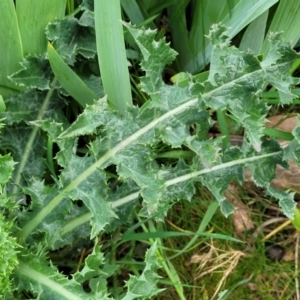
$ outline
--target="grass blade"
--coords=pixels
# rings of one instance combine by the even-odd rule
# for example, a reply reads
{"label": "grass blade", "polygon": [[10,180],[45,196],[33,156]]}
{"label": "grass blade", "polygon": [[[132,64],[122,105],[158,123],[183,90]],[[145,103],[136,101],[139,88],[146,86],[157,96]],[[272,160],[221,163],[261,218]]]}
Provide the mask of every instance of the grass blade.
{"label": "grass blade", "polygon": [[133,24],[138,24],[142,23],[145,19],[143,14],[137,2],[133,0],[121,0],[121,4],[123,9]]}
{"label": "grass blade", "polygon": [[205,229],[211,220],[219,206],[217,201],[212,201],[209,206],[201,222],[197,231],[190,241],[186,244],[184,248],[182,249],[176,254],[169,258],[170,260],[175,258],[177,257],[188,250],[188,249],[192,247],[199,237],[199,235],[203,234]]}
{"label": "grass blade", "polygon": [[87,104],[93,104],[94,100],[99,98],[82,80],[63,60],[56,51],[50,43],[48,43],[48,47],[47,52],[51,67],[56,79],[67,92],[84,108]]}
{"label": "grass blade", "polygon": [[16,93],[23,89],[19,87],[12,83],[7,77],[22,68],[19,63],[23,60],[22,49],[22,45],[19,31],[17,18],[13,1],[0,1],[0,11],[2,12],[1,21],[0,48],[0,58],[1,56],[0,65],[0,93],[4,99],[15,93]]}
{"label": "grass blade", "polygon": [[242,50],[246,51],[250,49],[255,53],[253,54],[259,55],[264,41],[267,22],[268,17],[269,13],[270,12],[266,11],[251,23],[247,28],[244,34],[239,48]]}
{"label": "grass blade", "polygon": [[260,0],[253,3],[252,1],[244,0],[240,0],[233,8],[224,2],[223,7],[220,8],[218,3],[210,1],[210,2],[206,4],[199,1],[196,6],[195,18],[194,18],[191,30],[190,39],[190,43],[193,50],[193,56],[185,65],[185,70],[194,73],[200,72],[209,61],[211,52],[211,44],[205,37],[208,33],[210,26],[214,23],[218,23],[220,22],[229,27],[228,33],[230,37],[234,37],[239,32],[247,25],[267,10],[279,0]]}
{"label": "grass blade", "polygon": [[[300,33],[299,29],[300,23],[300,2],[297,0],[280,0],[279,4],[271,24],[268,32],[277,32],[284,31],[284,39],[290,43],[292,47],[296,44],[300,37]],[[269,40],[265,39],[262,50],[262,54],[266,54],[269,48]]]}
{"label": "grass blade", "polygon": [[47,0],[42,1],[38,0],[17,0],[16,3],[16,9],[20,31],[21,38],[23,46],[23,50],[24,56],[31,54],[41,54],[46,52],[47,45],[47,41],[45,33],[45,28],[48,23],[56,18],[61,18],[64,16],[66,5],[66,0]]}
{"label": "grass blade", "polygon": [[174,4],[168,8],[168,14],[172,17],[169,21],[169,27],[172,33],[172,39],[174,48],[179,54],[176,60],[178,64],[178,71],[183,70],[185,62],[190,57],[192,56],[192,50],[189,43],[189,36],[187,28],[186,19],[186,15],[185,11],[187,3],[187,1],[182,2]]}
{"label": "grass blade", "polygon": [[149,15],[153,15],[159,13],[164,9],[171,5],[173,5],[177,2],[179,1],[175,0],[167,0],[163,1],[158,0],[154,1],[153,2],[149,7],[148,11]]}
{"label": "grass blade", "polygon": [[103,86],[109,102],[114,109],[118,110],[121,114],[125,114],[127,109],[127,105],[132,103],[131,89],[126,54],[123,32],[121,21],[121,9],[119,0],[105,1],[107,0],[97,0],[95,3],[95,23],[97,50],[98,58]]}

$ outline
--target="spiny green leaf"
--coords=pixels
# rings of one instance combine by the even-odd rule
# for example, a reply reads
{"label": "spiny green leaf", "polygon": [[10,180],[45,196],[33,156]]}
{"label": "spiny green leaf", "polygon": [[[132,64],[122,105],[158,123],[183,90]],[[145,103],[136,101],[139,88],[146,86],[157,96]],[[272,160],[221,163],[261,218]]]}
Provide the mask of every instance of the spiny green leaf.
{"label": "spiny green leaf", "polygon": [[[29,90],[29,91],[13,96],[6,100],[6,104],[7,108],[6,111],[0,114],[0,118],[6,118],[6,124],[10,125],[18,123],[25,121],[25,122],[36,121],[38,118],[44,102],[48,92],[43,91]],[[58,122],[65,122],[65,117],[63,114],[62,109],[65,105],[65,102],[56,89],[56,91],[53,94],[48,105],[44,108],[43,113],[43,117],[46,119],[54,120]]]}
{"label": "spiny green leaf", "polygon": [[204,97],[205,104],[214,109],[229,110],[244,126],[247,135],[251,143],[257,151],[260,151],[260,140],[263,134],[263,126],[265,122],[265,116],[268,110],[266,104],[259,99],[259,92],[263,90],[265,86],[265,76],[258,60],[250,53],[244,53],[234,47],[228,47],[229,41],[228,37],[222,25],[214,25],[209,36],[213,43],[210,70],[208,81],[204,84],[209,95],[212,90],[212,96]]}
{"label": "spiny green leaf", "polygon": [[[158,137],[163,135],[164,139],[174,147],[182,144],[186,136],[189,135],[189,124],[196,122],[198,117],[202,119],[203,115],[197,112],[197,108],[189,108],[181,114],[173,118],[168,122],[161,124],[155,132],[153,129],[147,131],[143,125],[152,121],[156,113],[160,113],[157,108],[142,108],[140,115],[138,115],[139,110],[135,108],[130,109],[131,114],[131,118],[123,118],[111,111],[103,98],[94,104],[96,105],[88,106],[83,113],[71,127],[60,135],[59,138],[68,138],[93,132],[96,128],[100,128],[105,125],[104,135],[99,137],[92,143],[90,147],[97,159],[102,157],[106,151],[109,158],[108,162],[103,162],[103,167],[107,166],[108,163],[117,165],[117,170],[122,179],[132,178],[142,189],[141,193],[144,198],[145,203],[149,212],[154,212],[159,209],[161,200],[166,191],[163,184],[163,177],[166,173],[160,173],[152,155],[149,146],[157,134]],[[177,131],[176,140],[168,137],[167,131],[171,133],[174,127],[178,128],[180,124],[185,129]],[[170,107],[175,106],[174,102],[177,98],[165,102],[166,110]],[[121,148],[118,152],[113,155],[115,146],[115,149]],[[134,131],[140,138],[138,139],[132,134]],[[179,102],[185,99],[182,97],[178,98]],[[168,93],[164,93],[166,100],[167,101]],[[120,132],[117,128],[125,128]],[[166,86],[165,89],[171,88]],[[180,97],[183,94],[179,93]]]}
{"label": "spiny green leaf", "polygon": [[166,65],[171,63],[175,58],[176,52],[167,45],[164,40],[155,41],[156,31],[150,29],[140,28],[123,22],[124,25],[130,32],[139,46],[144,58],[141,65],[146,74],[142,79],[140,85],[142,90],[152,97],[153,102],[158,97],[157,92],[162,85],[162,81],[161,78],[163,69]]}
{"label": "spiny green leaf", "polygon": [[[235,181],[242,182],[243,180],[243,164],[239,164],[231,167],[216,171],[200,176],[200,180],[203,185],[208,187],[215,197],[219,203],[222,212],[226,217],[234,211],[234,207],[230,203],[226,201],[224,194],[230,183],[235,180]],[[218,159],[218,163],[213,163],[216,165],[227,162],[232,161],[237,161],[243,157],[240,149],[234,147],[226,151],[223,156]],[[201,159],[196,158],[193,160],[198,161],[200,167],[204,165]]]}
{"label": "spiny green leaf", "polygon": [[[116,206],[115,199],[123,199],[130,194],[139,192],[139,187],[131,180],[127,180],[119,186],[117,186],[115,190],[111,190],[108,196],[108,201],[110,201],[118,218],[113,218],[105,228],[105,232],[110,232],[118,229],[122,225],[132,221],[133,217],[132,213],[133,209],[137,203],[137,198],[125,204]],[[120,182],[117,180],[116,184]]]}
{"label": "spiny green leaf", "polygon": [[76,18],[69,17],[62,20],[56,20],[49,24],[46,29],[46,33],[47,37],[52,43],[54,47],[62,58],[70,65],[74,64],[76,60],[76,55],[79,54],[87,58],[93,58],[96,54],[96,46],[94,29],[90,27],[81,26]]}
{"label": "spiny green leaf", "polygon": [[[268,110],[265,104],[258,97],[259,92],[263,90],[268,83],[272,84],[279,92],[281,98],[282,104],[288,103],[297,96],[291,93],[291,87],[299,82],[299,80],[291,77],[289,73],[289,69],[296,58],[298,58],[298,54],[290,48],[287,43],[282,42],[279,34],[270,35],[271,45],[270,50],[264,61],[260,63],[251,53],[245,53],[240,51],[234,47],[227,47],[229,41],[224,34],[224,28],[219,25],[214,25],[209,36],[214,43],[212,53],[209,80],[212,85],[216,87],[220,87],[232,82],[230,94],[227,89],[220,89],[220,92],[214,93],[212,97],[203,98],[207,105],[217,109],[227,109],[243,124],[250,141],[256,150],[260,151],[260,139],[263,133],[262,129],[265,122],[265,116]],[[208,91],[212,88],[207,86]]]}
{"label": "spiny green leaf", "polygon": [[118,268],[118,266],[114,265],[115,266],[105,263],[104,253],[100,252],[101,248],[98,244],[98,240],[96,239],[94,248],[92,253],[87,257],[85,261],[85,265],[81,271],[74,274],[74,278],[78,283],[82,284],[87,281],[89,281],[89,285],[92,291],[93,292],[104,293],[107,289],[107,278],[113,275],[113,274]]}
{"label": "spiny green leaf", "polygon": [[[184,144],[193,148],[189,131],[189,126],[194,123],[199,123],[203,118],[196,105],[197,99],[190,100],[195,90],[187,88],[180,88],[176,86],[166,86],[156,72],[161,72],[163,66],[170,61],[169,58],[158,64],[159,57],[150,54],[155,48],[154,36],[152,31],[139,30],[126,24],[137,38],[144,33],[145,37],[138,39],[144,56],[149,65],[142,65],[145,71],[155,75],[155,83],[147,90],[150,95],[155,91],[152,101],[145,104],[139,111],[135,108],[130,110],[131,114],[129,119],[121,118],[108,109],[104,99],[92,106],[87,107],[85,111],[69,129],[60,135],[60,138],[68,138],[93,132],[104,125],[105,138],[96,139],[91,148],[97,157],[106,156],[104,148],[107,148],[107,159],[118,166],[118,170],[123,178],[133,178],[141,187],[145,202],[149,204],[149,212],[153,212],[159,208],[145,191],[155,191],[153,199],[164,198],[165,191],[162,184],[163,178],[148,181],[149,184],[145,186],[143,179],[145,172],[138,161],[151,161],[150,156],[136,156],[134,148],[139,149],[136,153],[144,153],[140,145],[151,145],[157,137],[174,147]],[[202,87],[198,84],[198,89],[200,100],[200,108],[203,99],[207,107],[217,109],[226,108],[232,112],[241,122],[245,126],[248,137],[255,149],[260,150],[264,116],[267,112],[267,106],[259,99],[258,94],[263,88],[266,83],[265,73],[262,69],[258,60],[250,53],[244,53],[233,47],[228,47],[226,35],[223,28],[216,25],[210,36],[216,41],[213,52],[211,64],[212,74]],[[241,166],[234,172],[225,171],[218,174],[214,173],[202,177],[201,182],[210,188],[222,206],[223,212],[227,215],[232,211],[232,207],[224,200],[223,192],[232,179],[242,180],[242,168]],[[202,163],[199,159],[199,167],[204,168],[203,161],[207,160],[211,164],[221,162],[218,158],[218,149],[214,143],[195,141],[197,152],[202,154]],[[215,152],[205,151],[206,147],[211,147]],[[147,81],[146,77],[142,78],[142,82]],[[95,149],[101,145],[101,151]],[[119,133],[118,128],[125,128]],[[238,157],[231,157],[230,159],[238,159]],[[202,129],[207,131],[208,126]],[[154,70],[150,69],[151,63]],[[201,133],[197,135],[205,136]],[[203,156],[207,152],[207,157]]]}
{"label": "spiny green leaf", "polygon": [[[11,152],[16,162],[20,162],[24,154],[29,137],[32,131],[32,128],[23,126],[19,126],[17,127],[5,127],[1,136],[0,137],[0,146],[2,150],[7,150]],[[44,138],[38,133],[31,149],[27,160],[22,173],[23,179],[28,180],[33,176],[41,178],[44,173],[45,167],[43,158],[44,148]]]}
{"label": "spiny green leaf", "polygon": [[97,298],[105,293],[97,294],[93,293],[91,294],[84,292],[82,286],[74,280],[70,280],[62,274],[57,271],[55,267],[47,261],[44,257],[40,257],[31,255],[24,256],[20,261],[18,268],[16,270],[17,277],[19,280],[19,290],[28,290],[29,285],[33,292],[37,294],[41,300],[55,299],[64,300],[92,300],[101,299],[103,298]]}
{"label": "spiny green leaf", "polygon": [[50,69],[49,62],[46,60],[44,55],[34,56],[29,55],[21,62],[21,66],[24,68],[19,71],[13,74],[9,77],[14,83],[27,88],[27,89],[36,88],[40,90],[46,90],[50,89],[50,82],[53,76]]}
{"label": "spiny green leaf", "polygon": [[293,132],[292,132],[297,142],[300,144],[300,115],[298,115],[298,125],[294,128]]}
{"label": "spiny green leaf", "polygon": [[8,182],[12,175],[14,168],[15,164],[16,164],[12,159],[10,155],[4,155],[6,156],[0,155],[0,185],[2,185]]}
{"label": "spiny green leaf", "polygon": [[[91,234],[91,237],[95,237],[109,222],[112,218],[117,217],[113,211],[110,204],[107,200],[107,196],[108,190],[106,182],[106,176],[105,172],[100,170],[93,172],[93,174],[85,178],[83,182],[76,186],[74,182],[77,178],[79,174],[83,174],[87,169],[93,165],[94,159],[87,157],[82,158],[76,157],[73,153],[69,153],[68,163],[65,170],[62,173],[60,177],[61,183],[67,189],[71,189],[73,190],[67,194],[73,200],[82,200],[84,203],[93,214],[93,218],[91,220],[93,226]],[[58,155],[57,155],[60,160],[59,153]]]}
{"label": "spiny green leaf", "polygon": [[278,90],[281,104],[289,104],[294,99],[298,97],[298,96],[292,93],[290,87],[300,83],[300,79],[298,78],[291,77],[290,70],[294,61],[299,58],[299,54],[294,51],[288,44],[282,41],[282,33],[271,33],[268,37],[270,44],[270,48],[268,53],[261,65],[265,72],[268,82],[274,86]]}
{"label": "spiny green leaf", "polygon": [[268,194],[273,197],[279,200],[279,204],[284,214],[289,218],[293,219],[296,204],[294,200],[294,194],[287,191],[280,191],[275,189],[271,186],[271,182],[275,177],[275,169],[277,164],[278,164],[286,168],[288,168],[287,162],[283,160],[283,153],[277,141],[273,140],[269,141],[264,141],[263,143],[262,152],[267,154],[268,153],[278,153],[276,156],[268,157],[257,162],[252,163],[246,166],[251,170],[252,178],[256,185],[265,187]]}
{"label": "spiny green leaf", "polygon": [[[43,220],[43,221],[37,229],[36,236],[30,238],[33,238],[32,243],[39,236],[41,239],[44,234],[45,238],[44,240],[48,247],[54,249],[57,242],[61,240],[61,229],[66,222],[69,213],[71,209],[72,204],[69,199],[66,199],[58,205],[54,210],[55,218],[49,216]],[[31,200],[30,205],[27,210],[19,214],[19,222],[21,226],[33,218],[41,209],[45,207],[49,200],[57,195],[57,189],[54,187],[47,186],[42,182],[35,179],[32,179],[28,186],[23,188],[23,193],[29,196]]]}
{"label": "spiny green leaf", "polygon": [[[106,174],[103,170],[95,169],[90,176],[86,176],[85,172],[92,168],[93,168],[94,158],[90,156],[80,157],[73,152],[76,148],[77,139],[58,140],[57,137],[62,130],[62,126],[54,122],[38,122],[37,124],[50,133],[53,140],[57,142],[60,149],[56,157],[59,164],[64,168],[60,176],[60,181],[61,187],[60,196],[61,200],[67,197],[73,200],[82,200],[87,207],[92,212],[93,216],[91,219],[92,229],[91,236],[94,237],[108,224],[111,219],[117,217],[111,207],[111,203],[107,202],[108,195],[108,191]],[[80,183],[75,183],[78,179],[78,174],[81,174]]]}
{"label": "spiny green leaf", "polygon": [[295,193],[287,191],[282,191],[275,189],[271,186],[270,185],[266,185],[267,190],[267,194],[279,200],[279,206],[281,207],[282,211],[288,218],[293,219],[294,219],[294,214],[296,207],[296,203],[294,199]]}
{"label": "spiny green leaf", "polygon": [[288,169],[288,164],[282,160],[282,155],[280,146],[276,140],[266,141],[266,139],[263,143],[263,148],[261,154],[265,154],[275,152],[280,152],[277,156],[270,157],[266,157],[266,158],[259,161],[260,162],[251,163],[251,165],[247,166],[251,171],[252,175],[252,178],[257,186],[264,186],[272,181],[275,177],[275,170],[277,163]]}
{"label": "spiny green leaf", "polygon": [[[283,158],[285,161],[290,160],[292,160],[298,163],[299,165],[300,161],[300,127],[299,122],[298,120],[298,124],[294,129],[292,133],[294,137],[294,139],[290,142],[288,146],[284,148],[284,153]],[[298,118],[299,120],[299,115]]]}
{"label": "spiny green leaf", "polygon": [[210,139],[203,141],[199,141],[194,138],[195,137],[190,137],[189,139],[188,137],[186,144],[190,149],[196,153],[201,160],[203,164],[203,166],[208,168],[218,162],[221,154],[220,155],[221,148],[222,138]]}
{"label": "spiny green leaf", "polygon": [[140,277],[130,276],[130,279],[126,282],[126,286],[128,290],[125,296],[122,300],[130,300],[140,298],[145,299],[150,298],[155,296],[159,293],[165,289],[157,289],[157,283],[160,277],[159,275],[154,272],[160,267],[159,258],[156,253],[157,249],[157,243],[155,242],[147,251],[146,255],[145,260],[146,265],[144,270]]}
{"label": "spiny green leaf", "polygon": [[[179,182],[173,186],[167,185],[167,192],[165,196],[167,201],[167,199],[169,199],[178,200],[176,201],[183,199],[190,201],[195,193],[195,189],[193,180],[186,180],[188,181]],[[167,168],[166,177],[165,175],[166,180],[170,180],[176,178],[194,171],[193,166],[189,165],[183,160],[179,160],[175,167],[169,168]]]}
{"label": "spiny green leaf", "polygon": [[299,165],[300,161],[300,144],[297,140],[296,137],[294,140],[290,142],[288,146],[284,148],[283,153],[284,153],[283,158],[285,161],[289,160],[289,159],[294,161],[298,163]]}
{"label": "spiny green leaf", "polygon": [[[110,167],[115,168],[121,181],[134,180],[140,189],[140,193],[143,197],[145,210],[152,214],[158,213],[161,219],[173,202],[181,197],[189,200],[193,191],[191,186],[194,181],[200,181],[209,188],[219,202],[224,215],[228,215],[234,208],[224,200],[223,193],[232,180],[243,181],[243,166],[253,167],[256,182],[268,187],[261,177],[258,169],[260,161],[265,162],[264,167],[268,164],[274,169],[282,153],[281,149],[263,144],[268,150],[261,149],[261,136],[265,115],[268,109],[258,95],[268,83],[268,77],[258,60],[250,53],[245,53],[223,44],[225,36],[217,26],[215,39],[219,39],[211,62],[214,70],[211,77],[204,83],[190,83],[187,87],[167,86],[158,74],[171,59],[165,54],[163,63],[155,53],[149,53],[161,49],[172,56],[165,46],[155,41],[153,32],[145,32],[145,37],[138,39],[148,64],[142,65],[147,74],[141,81],[152,98],[143,107],[128,107],[128,117],[123,117],[110,109],[104,98],[87,107],[72,125],[55,137],[60,151],[57,156],[58,163],[63,168],[60,178],[61,190],[37,216],[25,226],[21,232],[26,238],[34,228],[36,220],[48,214],[48,206],[53,207],[68,197],[74,200],[82,200],[92,213],[93,237],[115,217],[113,209],[115,203],[127,203],[135,199],[139,193],[135,192],[123,199],[107,200],[111,192],[107,185],[106,169]],[[226,108],[245,127],[248,139],[255,150],[233,148],[221,151],[217,141],[207,140],[206,133],[213,122],[208,117],[208,111]],[[155,159],[155,149],[161,143],[168,144],[172,147],[190,146],[198,154],[189,165],[190,171],[182,164],[187,173],[178,177],[170,175],[173,169],[160,166]],[[87,153],[83,158],[76,154],[78,136],[93,134]],[[184,182],[189,180],[192,182],[188,187],[187,193],[184,193]],[[142,35],[143,31],[128,25],[136,35],[136,29]],[[256,150],[262,150],[263,155],[257,155]],[[191,126],[197,129],[192,133]],[[182,183],[177,190],[175,186]],[[203,122],[205,115],[208,121]],[[212,154],[208,149],[213,148]],[[218,66],[222,67],[218,73]]]}

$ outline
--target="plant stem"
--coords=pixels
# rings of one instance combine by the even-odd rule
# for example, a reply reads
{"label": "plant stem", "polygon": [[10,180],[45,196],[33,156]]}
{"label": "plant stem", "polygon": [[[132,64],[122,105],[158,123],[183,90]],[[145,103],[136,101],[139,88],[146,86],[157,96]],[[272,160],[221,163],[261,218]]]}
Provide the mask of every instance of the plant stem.
{"label": "plant stem", "polygon": [[52,280],[51,277],[47,276],[42,273],[37,271],[29,265],[26,263],[20,260],[19,265],[15,272],[19,273],[22,276],[29,278],[34,281],[43,286],[47,286],[51,290],[55,291],[55,294],[59,295],[63,298],[66,299],[79,300],[83,300],[83,299],[65,288],[63,284],[57,283],[59,281]]}

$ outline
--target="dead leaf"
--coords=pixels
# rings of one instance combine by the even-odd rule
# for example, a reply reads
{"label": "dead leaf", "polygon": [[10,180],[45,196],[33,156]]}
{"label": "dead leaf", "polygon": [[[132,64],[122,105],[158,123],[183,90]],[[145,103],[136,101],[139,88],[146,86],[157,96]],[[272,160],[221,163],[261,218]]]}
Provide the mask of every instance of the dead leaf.
{"label": "dead leaf", "polygon": [[239,191],[236,185],[232,184],[230,184],[228,189],[225,192],[225,196],[226,198],[236,209],[232,215],[232,218],[234,229],[236,233],[240,233],[246,230],[250,230],[254,228],[254,225],[251,219],[250,214],[250,210],[247,205],[245,205],[242,201],[239,196]]}
{"label": "dead leaf", "polygon": [[273,116],[268,118],[268,122],[266,122],[265,126],[271,128],[273,128],[287,132],[292,132],[295,127],[297,126],[298,122],[298,118],[296,115],[292,115],[288,117],[285,115],[276,115],[278,116]]}
{"label": "dead leaf", "polygon": [[288,161],[289,166],[288,170],[278,165],[276,168],[276,178],[272,180],[272,186],[273,186],[278,189],[290,189],[296,192],[300,193],[300,167],[293,161]]}

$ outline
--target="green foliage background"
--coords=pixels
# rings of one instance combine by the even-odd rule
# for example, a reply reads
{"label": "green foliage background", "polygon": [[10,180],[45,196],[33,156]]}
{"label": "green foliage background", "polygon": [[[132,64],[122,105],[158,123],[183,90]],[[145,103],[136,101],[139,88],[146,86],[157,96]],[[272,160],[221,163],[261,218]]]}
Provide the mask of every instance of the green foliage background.
{"label": "green foliage background", "polygon": [[[159,285],[161,277],[156,271],[162,267],[173,282],[180,280],[167,256],[163,256],[162,236],[176,236],[176,232],[157,233],[154,224],[163,220],[174,204],[181,200],[191,201],[199,183],[210,191],[224,215],[229,216],[235,209],[225,198],[224,192],[232,181],[243,182],[245,166],[251,170],[253,181],[271,196],[277,199],[282,212],[290,219],[294,218],[295,203],[291,192],[275,190],[270,184],[275,175],[276,165],[288,166],[287,160],[299,161],[299,126],[292,132],[290,145],[283,149],[276,140],[265,136],[264,126],[270,107],[261,94],[268,88],[277,92],[277,102],[281,105],[293,104],[298,95],[293,89],[300,81],[290,73],[298,67],[299,55],[292,48],[299,39],[298,32],[287,29],[285,33],[261,33],[251,52],[247,47],[259,23],[268,31],[281,29],[279,20],[284,18],[283,10],[297,3],[293,1],[280,1],[277,7],[273,6],[277,1],[257,1],[250,10],[248,1],[225,1],[220,8],[208,1],[167,1],[162,5],[157,1],[110,1],[109,7],[101,6],[106,1],[85,1],[79,4],[72,1],[1,1],[0,10],[5,12],[1,26],[4,34],[0,36],[0,92],[1,96],[0,177],[1,190],[0,247],[1,262],[0,289],[6,299],[149,299],[164,291]],[[139,233],[132,234],[134,227],[126,230],[139,206],[137,219],[141,218],[138,227],[148,221],[152,232],[140,234],[140,239],[147,239],[152,246],[146,251],[144,265],[127,279],[122,291],[111,289],[109,280],[118,272],[118,266],[108,259],[110,249],[100,246],[99,237],[122,229],[123,236],[117,242],[139,238]],[[51,254],[77,244],[94,248],[70,279],[61,273],[51,259]],[[213,139],[207,136],[215,121],[223,121],[226,113],[244,130],[244,143],[242,148],[229,146],[228,133],[224,127],[221,137]],[[174,50],[161,38],[165,33],[165,26],[155,31],[155,16],[162,11],[168,15]],[[207,219],[196,236],[240,242],[233,237],[203,232],[217,208],[215,204],[207,208]],[[186,75],[172,77],[176,84],[170,85],[164,75],[188,70]],[[240,48],[230,45],[230,40],[240,32]],[[138,24],[116,23],[121,14],[120,3],[123,9],[123,18]],[[174,286],[179,299],[185,299],[181,284]],[[159,160],[165,153],[172,153],[172,160]],[[132,62],[130,75],[126,57]],[[200,10],[205,18],[200,22],[198,18]],[[120,58],[108,54],[121,52]],[[209,62],[209,72],[203,71]],[[126,48],[124,42],[122,26],[125,34]],[[107,19],[102,19],[105,11]]]}

